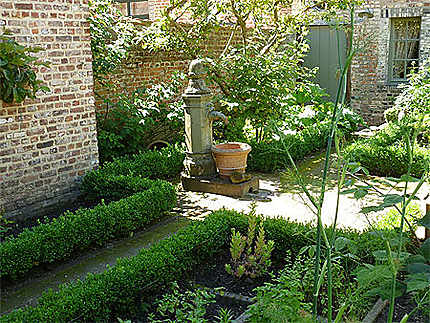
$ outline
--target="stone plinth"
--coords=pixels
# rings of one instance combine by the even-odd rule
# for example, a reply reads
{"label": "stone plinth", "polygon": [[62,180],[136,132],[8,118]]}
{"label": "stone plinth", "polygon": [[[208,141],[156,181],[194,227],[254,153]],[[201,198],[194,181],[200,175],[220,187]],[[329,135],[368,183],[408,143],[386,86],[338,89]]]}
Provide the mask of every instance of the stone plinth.
{"label": "stone plinth", "polygon": [[222,179],[218,176],[211,179],[204,179],[186,176],[182,176],[182,185],[184,190],[198,192],[203,192],[216,194],[234,197],[241,197],[245,196],[248,192],[255,192],[259,190],[259,181],[257,177],[253,177],[248,181],[239,184],[235,184],[231,183],[229,179]]}

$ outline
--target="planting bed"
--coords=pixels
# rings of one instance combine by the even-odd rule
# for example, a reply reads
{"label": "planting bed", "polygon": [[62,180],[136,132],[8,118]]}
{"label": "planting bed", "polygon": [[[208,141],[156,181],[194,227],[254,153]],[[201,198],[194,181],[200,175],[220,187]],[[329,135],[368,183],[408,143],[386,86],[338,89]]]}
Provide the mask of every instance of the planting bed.
{"label": "planting bed", "polygon": [[[237,212],[220,210],[202,222],[193,224],[181,230],[177,234],[154,245],[150,248],[141,250],[137,256],[118,260],[116,265],[99,274],[90,275],[84,280],[61,286],[58,292],[47,291],[39,300],[37,306],[25,308],[11,313],[0,318],[0,322],[47,321],[65,322],[75,320],[84,322],[105,321],[116,317],[131,318],[138,316],[142,309],[142,302],[152,302],[156,293],[162,293],[175,281],[187,281],[191,280],[212,286],[225,283],[227,290],[238,291],[250,294],[251,284],[231,283],[226,275],[221,281],[209,282],[209,276],[216,278],[222,271],[226,261],[218,257],[226,257],[232,227],[244,232],[247,226],[247,217]],[[267,239],[274,240],[276,248],[272,255],[279,255],[280,259],[273,259],[275,264],[279,261],[288,249],[294,253],[310,243],[315,232],[312,227],[279,219],[267,219],[264,224]],[[369,253],[381,244],[375,237],[350,231],[339,231],[339,234],[354,240],[359,248],[356,254],[362,259],[369,260]],[[218,262],[220,267],[211,267],[211,263]],[[200,276],[192,273],[198,272],[204,268]]]}

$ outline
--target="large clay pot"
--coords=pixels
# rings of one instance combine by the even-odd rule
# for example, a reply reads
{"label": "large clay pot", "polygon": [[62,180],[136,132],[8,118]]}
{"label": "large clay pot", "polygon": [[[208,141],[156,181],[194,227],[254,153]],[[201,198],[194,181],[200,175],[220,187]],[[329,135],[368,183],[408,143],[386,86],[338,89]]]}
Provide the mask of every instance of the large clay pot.
{"label": "large clay pot", "polygon": [[251,150],[251,146],[245,143],[235,142],[229,142],[227,143],[219,144],[212,147],[212,153],[216,163],[216,167],[217,167],[222,178],[228,178],[234,173],[244,173],[247,165],[247,156]]}

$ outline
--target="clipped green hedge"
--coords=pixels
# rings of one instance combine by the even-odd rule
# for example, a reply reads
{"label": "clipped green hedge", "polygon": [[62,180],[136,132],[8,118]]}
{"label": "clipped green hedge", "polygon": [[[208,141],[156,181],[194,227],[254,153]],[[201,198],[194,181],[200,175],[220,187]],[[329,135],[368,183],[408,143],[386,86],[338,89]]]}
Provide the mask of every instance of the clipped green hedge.
{"label": "clipped green hedge", "polygon": [[171,179],[177,176],[182,170],[185,153],[175,146],[170,146],[157,151],[148,151],[131,156],[126,156],[114,159],[114,161],[105,163],[98,171],[104,174],[115,175],[129,175],[145,177],[152,179]]}
{"label": "clipped green hedge", "polygon": [[155,180],[139,177],[135,177],[131,175],[113,175],[99,171],[91,171],[85,176],[81,186],[81,192],[83,192],[86,199],[92,201],[99,201],[103,199],[108,202],[111,201],[115,201],[149,189],[155,186],[163,185],[164,180]]}
{"label": "clipped green hedge", "polygon": [[[37,306],[17,310],[0,318],[0,322],[66,322],[74,320],[82,322],[92,322],[107,321],[115,317],[129,316],[137,312],[142,300],[151,301],[154,294],[173,281],[182,279],[198,265],[209,259],[228,246],[231,230],[234,227],[245,232],[247,225],[247,216],[233,211],[220,210],[215,212],[202,222],[193,224],[181,230],[177,234],[159,242],[148,249],[142,249],[137,256],[128,258],[119,259],[116,265],[99,274],[89,274],[85,280],[61,286],[58,292],[49,291],[44,293],[38,302]],[[275,254],[283,255],[286,250],[292,249],[295,254],[303,247],[314,243],[315,229],[307,225],[288,222],[283,219],[268,219],[264,222],[267,239],[275,240]],[[368,233],[361,235],[353,231],[339,231],[339,234],[354,241],[358,249],[356,253],[361,257],[370,257],[371,251],[379,248],[382,243],[379,238]]]}
{"label": "clipped green hedge", "polygon": [[313,152],[320,150],[326,147],[328,136],[329,136],[330,124],[326,123],[310,126],[295,134],[285,134],[282,139],[284,143],[279,140],[275,140],[260,142],[251,142],[252,150],[248,158],[248,169],[251,170],[266,172],[272,172],[280,169],[284,169],[290,165],[288,157],[285,150],[284,144],[288,149],[294,161],[299,161]]}
{"label": "clipped green hedge", "polygon": [[[406,146],[402,141],[402,135],[400,127],[395,124],[389,124],[387,127],[381,130],[373,137],[359,140],[346,147],[345,152],[345,157],[349,158],[351,161],[358,162],[364,167],[369,170],[370,174],[380,176],[400,177],[407,173],[409,160]],[[418,146],[414,148],[414,156],[411,170],[411,174],[416,177],[421,177],[426,170],[430,162],[430,149]]]}
{"label": "clipped green hedge", "polygon": [[[165,212],[174,207],[176,203],[176,193],[174,188],[170,183],[162,181],[156,181],[144,191],[119,201],[107,205],[103,203],[98,205],[92,209],[80,209],[73,213],[69,212],[47,223],[39,225],[24,231],[16,237],[10,237],[0,244],[1,277],[10,277],[14,278],[25,273],[38,264],[51,263],[55,261],[66,259],[76,252],[86,250],[93,246],[101,246],[113,238],[127,236],[133,231],[145,227],[155,220],[161,218]],[[147,181],[140,179],[142,183]]]}

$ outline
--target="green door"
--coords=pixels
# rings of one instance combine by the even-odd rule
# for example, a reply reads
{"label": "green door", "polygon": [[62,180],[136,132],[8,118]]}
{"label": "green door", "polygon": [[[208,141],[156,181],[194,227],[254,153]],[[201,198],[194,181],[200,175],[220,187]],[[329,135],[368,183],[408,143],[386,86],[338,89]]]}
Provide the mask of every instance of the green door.
{"label": "green door", "polygon": [[308,36],[310,48],[309,52],[305,60],[305,66],[311,68],[318,67],[319,71],[317,72],[316,81],[322,88],[326,89],[332,101],[335,101],[340,73],[339,70],[339,61],[337,33],[339,36],[340,56],[342,64],[345,64],[346,56],[347,42],[345,33],[342,31],[337,31],[325,25],[311,26],[310,31]]}

